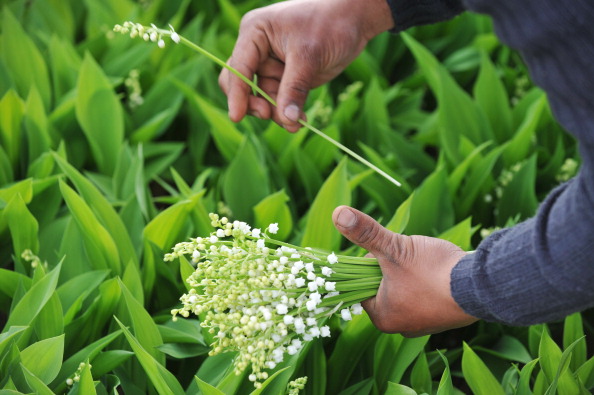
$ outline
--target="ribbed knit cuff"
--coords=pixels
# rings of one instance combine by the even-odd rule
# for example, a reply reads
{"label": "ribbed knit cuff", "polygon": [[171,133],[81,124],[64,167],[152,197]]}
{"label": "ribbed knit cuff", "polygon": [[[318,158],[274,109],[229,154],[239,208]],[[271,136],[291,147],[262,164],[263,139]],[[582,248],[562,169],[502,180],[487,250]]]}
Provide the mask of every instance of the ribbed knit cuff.
{"label": "ribbed knit cuff", "polygon": [[423,0],[387,0],[391,10],[395,25],[391,32],[396,33],[407,29],[413,26],[425,24],[430,24],[449,19],[462,12],[464,8],[460,0],[437,0],[433,1]]}

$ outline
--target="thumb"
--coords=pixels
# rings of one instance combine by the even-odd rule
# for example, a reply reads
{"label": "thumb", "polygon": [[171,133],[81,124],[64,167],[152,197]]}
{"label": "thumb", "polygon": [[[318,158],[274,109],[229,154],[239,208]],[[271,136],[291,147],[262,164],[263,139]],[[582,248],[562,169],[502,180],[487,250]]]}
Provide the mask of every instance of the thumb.
{"label": "thumb", "polygon": [[400,235],[390,231],[381,225],[371,217],[359,211],[347,206],[338,206],[333,213],[333,221],[336,227],[347,239],[365,249],[378,258],[385,258],[387,262],[399,264],[402,264],[411,246],[409,246],[410,239],[406,236]]}
{"label": "thumb", "polygon": [[279,114],[278,115],[281,122],[286,129],[292,132],[297,131],[301,126],[298,121],[304,118],[303,108],[309,92],[312,86],[314,75],[311,65],[307,64],[302,58],[297,55],[289,55],[285,63],[285,67],[279,88],[277,98]]}

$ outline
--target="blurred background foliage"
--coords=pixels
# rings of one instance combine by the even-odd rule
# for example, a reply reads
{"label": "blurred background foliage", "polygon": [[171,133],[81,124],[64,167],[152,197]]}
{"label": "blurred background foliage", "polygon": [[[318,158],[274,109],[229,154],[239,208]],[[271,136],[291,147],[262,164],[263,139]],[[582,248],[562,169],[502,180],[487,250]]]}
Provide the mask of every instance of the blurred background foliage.
{"label": "blurred background foliage", "polygon": [[[574,175],[580,163],[574,140],[554,122],[544,92],[533,86],[520,56],[498,42],[488,18],[466,13],[446,23],[414,28],[400,35],[382,34],[336,80],[311,92],[306,108],[311,123],[359,153],[403,183],[401,189],[353,161],[318,136],[303,131],[291,135],[275,124],[249,117],[235,125],[227,118],[225,98],[217,86],[218,67],[186,48],[169,43],[165,48],[112,33],[113,26],[127,20],[160,26],[172,25],[183,35],[224,59],[231,53],[243,13],[268,3],[258,0],[83,0],[0,0],[0,328],[0,393],[212,393],[244,394],[252,391],[245,377],[228,374],[232,354],[208,358],[208,334],[202,333],[197,320],[170,321],[169,312],[185,288],[183,279],[191,269],[187,262],[164,263],[162,257],[176,242],[211,232],[208,212],[217,212],[262,227],[279,222],[279,237],[292,243],[361,255],[365,252],[346,243],[331,224],[331,212],[339,204],[349,204],[373,216],[394,231],[443,237],[470,251],[490,232],[530,217],[549,190]],[[264,393],[281,393],[292,378],[308,375],[307,394],[510,393],[587,393],[594,385],[594,362],[583,335],[592,335],[591,314],[587,312],[555,324],[516,328],[482,322],[467,328],[413,340],[377,332],[365,315],[347,324],[334,320],[332,340],[314,341],[268,384]],[[69,387],[66,380],[78,376],[80,380]]]}

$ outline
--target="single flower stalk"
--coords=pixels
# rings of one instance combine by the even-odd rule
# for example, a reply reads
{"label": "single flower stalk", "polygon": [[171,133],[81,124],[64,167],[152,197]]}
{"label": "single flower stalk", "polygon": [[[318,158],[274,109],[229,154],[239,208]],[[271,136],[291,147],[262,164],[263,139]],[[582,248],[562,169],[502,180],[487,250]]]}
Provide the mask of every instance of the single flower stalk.
{"label": "single flower stalk", "polygon": [[[250,86],[256,92],[264,98],[276,108],[277,102],[253,81],[225,62],[203,48],[182,36],[177,33],[171,25],[169,25],[169,30],[157,28],[153,23],[151,26],[144,26],[140,24],[128,21],[120,25],[115,25],[113,30],[118,33],[125,34],[129,34],[131,38],[141,37],[146,41],[156,42],[160,48],[164,48],[166,44],[163,37],[168,37],[176,44],[181,43],[201,54],[205,56],[220,66],[228,70]],[[332,138],[304,120],[299,120],[299,123],[303,126],[331,143],[341,150],[369,168],[373,170],[398,187],[402,184],[384,171],[344,145]]]}
{"label": "single flower stalk", "polygon": [[375,295],[381,280],[381,271],[375,258],[344,256],[291,245],[271,238],[278,230],[278,224],[271,224],[263,231],[251,228],[246,222],[232,221],[211,213],[212,224],[216,229],[207,237],[200,237],[177,244],[164,260],[171,261],[181,256],[189,256],[197,270],[186,280],[192,288],[181,297],[182,307],[172,310],[174,320],[179,316],[202,315],[201,326],[208,329],[215,337],[210,355],[231,351],[238,351],[234,367],[237,375],[251,366],[249,378],[257,388],[269,376],[265,369],[274,369],[287,355],[297,354],[307,342],[317,338],[331,336],[330,328],[324,321],[335,313],[347,321],[363,311],[360,302]]}

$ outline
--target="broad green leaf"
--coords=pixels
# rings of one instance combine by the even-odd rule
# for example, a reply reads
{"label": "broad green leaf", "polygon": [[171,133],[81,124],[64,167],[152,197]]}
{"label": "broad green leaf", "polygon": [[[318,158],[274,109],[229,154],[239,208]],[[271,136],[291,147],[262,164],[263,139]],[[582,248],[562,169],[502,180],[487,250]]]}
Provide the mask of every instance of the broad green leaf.
{"label": "broad green leaf", "polygon": [[61,367],[64,350],[64,335],[63,335],[39,341],[29,346],[22,351],[20,356],[22,364],[34,375],[40,379],[45,384],[49,384],[58,374]]}
{"label": "broad green leaf", "polygon": [[52,142],[49,130],[49,125],[47,117],[40,94],[36,87],[32,87],[27,98],[25,105],[25,111],[23,120],[27,136],[27,140],[29,163],[31,163],[43,154],[47,152],[51,146]]}
{"label": "broad green leaf", "polygon": [[3,333],[12,326],[29,326],[53,294],[57,284],[61,267],[61,263],[39,281],[32,286],[18,303],[12,311],[2,332]]}
{"label": "broad green leaf", "polygon": [[506,144],[503,154],[503,158],[507,166],[510,166],[527,158],[531,151],[533,144],[533,137],[547,103],[546,96],[543,94],[529,109],[524,120],[508,144]]}
{"label": "broad green leaf", "polygon": [[159,331],[151,316],[139,302],[130,292],[121,281],[119,283],[127,308],[130,317],[136,340],[155,360],[162,364],[166,363],[165,362],[164,354],[157,349],[163,342]]}
{"label": "broad green leaf", "polygon": [[508,96],[500,77],[495,67],[487,54],[483,52],[481,58],[481,65],[479,74],[476,82],[474,86],[474,95],[478,104],[485,114],[491,125],[494,135],[499,143],[506,142],[512,133],[512,116]]}
{"label": "broad green leaf", "polygon": [[362,314],[354,317],[346,326],[337,339],[336,344],[327,364],[328,368],[327,376],[328,380],[327,393],[339,393],[345,386],[363,354],[374,344],[380,333],[371,322],[366,314]]}
{"label": "broad green leaf", "polygon": [[66,203],[82,234],[88,258],[94,268],[99,270],[106,269],[111,269],[114,274],[121,274],[121,266],[120,257],[115,242],[110,234],[100,222],[87,203],[71,188],[62,181],[60,181],[60,189]]}
{"label": "broad green leaf", "polygon": [[225,176],[223,184],[223,192],[225,199],[231,210],[235,218],[251,223],[253,218],[253,207],[270,193],[269,180],[266,166],[252,137],[248,134],[244,138],[242,143],[228,167]]}
{"label": "broad green leaf", "polygon": [[17,182],[7,187],[0,189],[0,199],[6,203],[7,203],[17,195],[20,195],[26,204],[30,203],[33,197],[33,180],[30,178]]}
{"label": "broad green leaf", "polygon": [[493,374],[485,364],[466,343],[463,344],[462,371],[465,379],[474,394],[481,395],[496,395],[505,393],[503,389]]}
{"label": "broad green leaf", "polygon": [[15,195],[4,209],[4,215],[8,223],[15,253],[19,255],[24,251],[28,249],[34,253],[38,253],[39,247],[38,233],[39,227],[38,222],[28,209],[24,201],[20,195]]}
{"label": "broad green leaf", "polygon": [[38,316],[34,322],[33,328],[38,338],[43,339],[58,336],[64,333],[64,318],[63,309],[58,295],[54,291],[54,293],[39,313]]}
{"label": "broad green leaf", "polygon": [[4,7],[2,11],[2,34],[0,38],[0,46],[2,50],[0,53],[1,58],[6,65],[12,81],[18,92],[20,97],[27,97],[32,86],[37,88],[43,100],[44,105],[47,110],[50,106],[51,98],[51,91],[48,70],[42,54],[31,39],[25,32],[17,20],[8,8]]}
{"label": "broad green leaf", "polygon": [[80,378],[77,389],[78,389],[78,394],[83,395],[95,395],[97,394],[93,380],[93,377],[91,373],[91,370],[88,363],[86,363],[80,374]]}
{"label": "broad green leaf", "polygon": [[81,361],[89,360],[92,361],[100,352],[103,349],[113,342],[118,337],[122,334],[122,331],[117,330],[87,345],[68,358],[62,365],[60,372],[52,384],[52,387],[57,386],[56,390],[61,391],[65,389],[65,380],[76,371]]}
{"label": "broad green leaf", "polygon": [[22,282],[24,287],[27,289],[29,289],[31,285],[31,279],[23,274],[9,270],[0,268],[0,290],[3,294],[12,299],[16,290],[18,285]]}
{"label": "broad green leaf", "polygon": [[200,379],[199,377],[195,376],[194,378],[201,392],[205,395],[225,395],[225,393],[208,383]]}
{"label": "broad green leaf", "polygon": [[229,119],[227,113],[214,106],[201,96],[195,92],[191,94],[186,91],[190,88],[183,88],[180,86],[192,104],[194,108],[201,112],[210,126],[209,131],[219,151],[228,162],[231,162],[237,153],[244,139],[243,135]]}
{"label": "broad green leaf", "polygon": [[439,355],[444,362],[445,368],[440,380],[437,391],[436,395],[451,395],[455,393],[452,381],[452,378],[448,360],[438,349],[437,351]]}
{"label": "broad green leaf", "polygon": [[454,225],[454,218],[453,205],[448,188],[446,172],[442,169],[441,168],[425,179],[422,185],[416,189],[414,197],[411,203],[410,212],[410,220],[406,229],[408,234],[416,234],[434,236],[450,228]]}
{"label": "broad green leaf", "polygon": [[372,378],[368,378],[353,385],[341,391],[338,395],[365,395],[370,393],[372,389],[374,383]]}
{"label": "broad green leaf", "polygon": [[54,393],[43,381],[31,372],[21,363],[21,368],[24,376],[30,388],[38,395],[53,395]]}
{"label": "broad green leaf", "polygon": [[464,250],[470,250],[472,246],[471,238],[474,233],[478,227],[471,227],[471,218],[469,217],[451,228],[440,234],[438,237],[445,240],[449,241]]}
{"label": "broad green leaf", "polygon": [[325,182],[319,191],[311,207],[308,212],[301,245],[305,246],[322,248],[328,250],[339,250],[340,246],[340,234],[335,228],[332,221],[332,213],[337,206],[344,205],[349,205],[351,201],[351,193],[348,186],[346,163],[345,157],[338,165]]}
{"label": "broad green leaf", "polygon": [[19,158],[21,154],[22,136],[22,124],[25,108],[25,104],[15,91],[9,90],[0,101],[0,112],[2,116],[0,119],[0,142],[9,158],[10,162],[13,167],[17,167]]}
{"label": "broad green leaf", "polygon": [[382,334],[378,339],[375,346],[374,361],[374,375],[377,386],[381,392],[385,390],[388,382],[399,383],[405,372],[423,349],[429,339],[428,336],[413,338],[405,338],[398,334]]}
{"label": "broad green leaf", "polygon": [[54,35],[53,35],[49,43],[49,50],[48,48],[50,66],[55,97],[62,98],[69,92],[75,88],[81,63],[81,58],[71,43]]}
{"label": "broad green leaf", "polygon": [[386,226],[387,229],[392,231],[396,233],[403,233],[407,226],[409,222],[410,218],[410,213],[412,202],[414,198],[414,191],[398,208],[390,221]]}
{"label": "broad green leaf", "polygon": [[425,352],[421,352],[418,357],[411,371],[410,377],[411,385],[417,392],[422,393],[432,393],[432,379],[431,374]]}
{"label": "broad green leaf", "polygon": [[289,368],[290,367],[285,367],[275,372],[263,382],[261,387],[257,389],[250,393],[250,395],[258,395],[262,394],[273,381]]}
{"label": "broad green leaf", "polygon": [[413,389],[404,385],[400,384],[397,384],[393,382],[388,382],[387,388],[385,392],[383,393],[386,395],[417,395],[417,392]]}
{"label": "broad green leaf", "polygon": [[499,338],[496,344],[489,348],[479,347],[475,347],[475,350],[479,350],[482,352],[488,353],[512,361],[517,361],[526,364],[533,360],[525,346],[516,338],[508,335],[504,335]]}
{"label": "broad green leaf", "polygon": [[305,360],[303,362],[304,376],[308,377],[305,389],[306,393],[321,394],[325,392],[327,383],[327,360],[322,341],[319,339],[312,342],[310,350],[305,356]]}
{"label": "broad green leaf", "polygon": [[122,220],[112,206],[96,187],[75,168],[57,154],[53,154],[54,159],[61,169],[75,186],[80,195],[90,207],[112,237],[118,248],[122,262],[137,262],[137,258],[134,246]]}
{"label": "broad green leaf", "polygon": [[112,371],[120,366],[125,362],[129,360],[134,354],[133,352],[125,350],[110,350],[99,353],[92,361],[91,359],[93,373],[96,377],[100,377]]}
{"label": "broad green leaf", "polygon": [[532,375],[532,371],[538,362],[538,359],[534,359],[525,365],[520,372],[520,376],[517,388],[516,389],[516,395],[532,395],[532,392],[530,388],[530,384]]}
{"label": "broad green leaf", "polygon": [[12,340],[17,340],[21,333],[22,332],[29,328],[28,327],[12,326],[9,330],[1,334],[0,335],[0,360],[2,359],[4,352],[11,343]]}
{"label": "broad green leaf", "polygon": [[253,207],[254,216],[255,216],[254,226],[263,229],[272,223],[279,223],[279,232],[274,236],[280,240],[285,240],[289,235],[293,228],[293,220],[289,206],[287,203],[290,199],[284,190],[282,190],[266,197]]}
{"label": "broad green leaf", "polygon": [[573,349],[578,344],[584,339],[582,338],[577,339],[562,352],[558,345],[551,338],[547,331],[543,331],[539,348],[539,362],[549,384],[549,388],[547,390],[547,394],[553,394],[557,392],[564,394],[575,393],[579,393],[579,387],[572,374],[568,369]]}
{"label": "broad green leaf", "polygon": [[591,357],[581,366],[575,372],[581,383],[583,383],[586,388],[592,388],[594,385],[594,357]]}
{"label": "broad green leaf", "polygon": [[112,174],[123,139],[124,132],[123,113],[122,107],[109,81],[91,55],[87,53],[83,60],[78,79],[77,87],[76,116],[86,136],[92,151],[94,158],[103,174]]}
{"label": "broad green leaf", "polygon": [[[580,339],[584,338],[584,331],[582,321],[582,317],[580,313],[575,313],[566,317],[564,322],[563,337],[563,345],[566,350],[572,343]],[[580,341],[573,349],[570,363],[570,367],[573,372],[577,372],[575,371],[586,362],[587,356],[587,346],[586,341]]]}
{"label": "broad green leaf", "polygon": [[75,277],[63,284],[57,289],[57,293],[60,298],[62,307],[65,311],[64,320],[67,325],[80,310],[82,307],[83,302],[103,281],[109,272],[106,270],[101,271],[91,271]]}
{"label": "broad green leaf", "polygon": [[170,372],[147,352],[138,341],[122,323],[115,316],[114,318],[124,333],[136,356],[151,382],[154,386],[159,394],[166,395],[164,394],[184,395],[185,392],[174,375]]}

